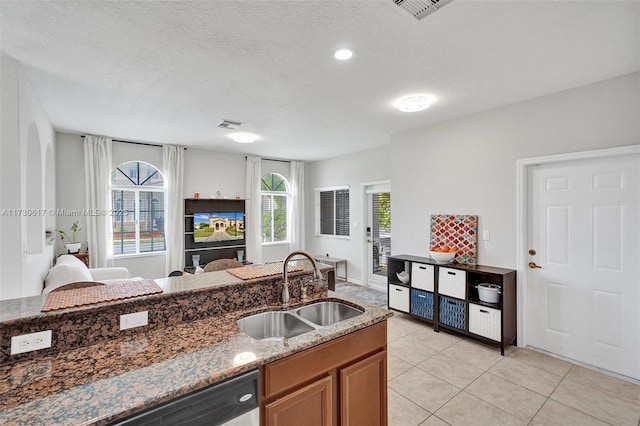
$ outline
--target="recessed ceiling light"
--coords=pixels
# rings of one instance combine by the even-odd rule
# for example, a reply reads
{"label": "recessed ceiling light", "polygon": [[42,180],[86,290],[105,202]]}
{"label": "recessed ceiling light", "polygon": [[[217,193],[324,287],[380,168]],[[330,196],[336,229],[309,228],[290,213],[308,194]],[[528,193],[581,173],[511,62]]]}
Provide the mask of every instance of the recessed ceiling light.
{"label": "recessed ceiling light", "polygon": [[431,103],[433,102],[432,98],[426,96],[420,95],[410,95],[412,96],[407,96],[400,99],[396,102],[396,106],[400,111],[405,112],[415,112],[424,110],[430,107]]}
{"label": "recessed ceiling light", "polygon": [[256,142],[254,141],[258,139],[258,136],[254,134],[248,133],[234,133],[230,135],[235,142],[240,143],[251,143]]}
{"label": "recessed ceiling light", "polygon": [[355,54],[355,50],[348,48],[343,48],[336,50],[334,53],[334,57],[339,60],[348,60],[352,58]]}

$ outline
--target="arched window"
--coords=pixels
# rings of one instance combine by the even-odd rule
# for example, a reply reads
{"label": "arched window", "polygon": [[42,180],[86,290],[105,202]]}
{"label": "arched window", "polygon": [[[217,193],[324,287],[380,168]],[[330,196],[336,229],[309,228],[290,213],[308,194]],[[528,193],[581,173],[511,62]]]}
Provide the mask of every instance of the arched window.
{"label": "arched window", "polygon": [[121,164],[112,171],[111,177],[113,214],[112,218],[113,248],[114,255],[130,255],[162,251],[166,251],[164,225],[164,180],[160,171],[150,164],[136,161]]}
{"label": "arched window", "polygon": [[270,173],[262,177],[261,184],[261,188],[262,202],[261,206],[262,226],[262,242],[267,243],[284,242],[288,241],[288,232],[287,219],[289,191],[286,179],[282,176],[276,173]]}

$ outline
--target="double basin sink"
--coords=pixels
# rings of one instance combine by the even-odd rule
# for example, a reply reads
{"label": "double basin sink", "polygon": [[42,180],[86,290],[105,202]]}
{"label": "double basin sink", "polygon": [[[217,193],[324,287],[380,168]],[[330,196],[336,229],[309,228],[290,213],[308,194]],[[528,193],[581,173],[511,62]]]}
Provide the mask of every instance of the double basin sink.
{"label": "double basin sink", "polygon": [[239,328],[249,336],[257,340],[291,338],[322,327],[327,326],[361,315],[363,311],[337,301],[322,301],[288,311],[268,311],[243,318],[237,321]]}

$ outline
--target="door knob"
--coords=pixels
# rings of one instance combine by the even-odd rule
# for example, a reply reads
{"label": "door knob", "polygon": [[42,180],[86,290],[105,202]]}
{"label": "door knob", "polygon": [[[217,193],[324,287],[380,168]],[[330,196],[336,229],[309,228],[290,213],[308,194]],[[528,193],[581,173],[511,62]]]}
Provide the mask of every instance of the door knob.
{"label": "door knob", "polygon": [[528,264],[529,268],[534,269],[539,268],[543,268],[539,266],[534,262],[529,262]]}

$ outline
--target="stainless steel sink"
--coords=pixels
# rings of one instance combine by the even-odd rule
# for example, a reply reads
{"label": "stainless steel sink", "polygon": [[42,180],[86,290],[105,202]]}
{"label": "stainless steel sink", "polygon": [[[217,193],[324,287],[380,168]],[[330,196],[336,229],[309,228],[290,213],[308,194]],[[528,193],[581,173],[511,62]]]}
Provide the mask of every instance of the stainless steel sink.
{"label": "stainless steel sink", "polygon": [[325,302],[320,302],[299,308],[296,312],[297,315],[311,322],[320,326],[325,326],[334,324],[338,322],[346,320],[362,314],[360,310],[339,302],[331,301],[327,301]]}
{"label": "stainless steel sink", "polygon": [[291,313],[279,311],[270,311],[243,318],[237,321],[239,328],[251,337],[257,340],[291,338],[315,329]]}

